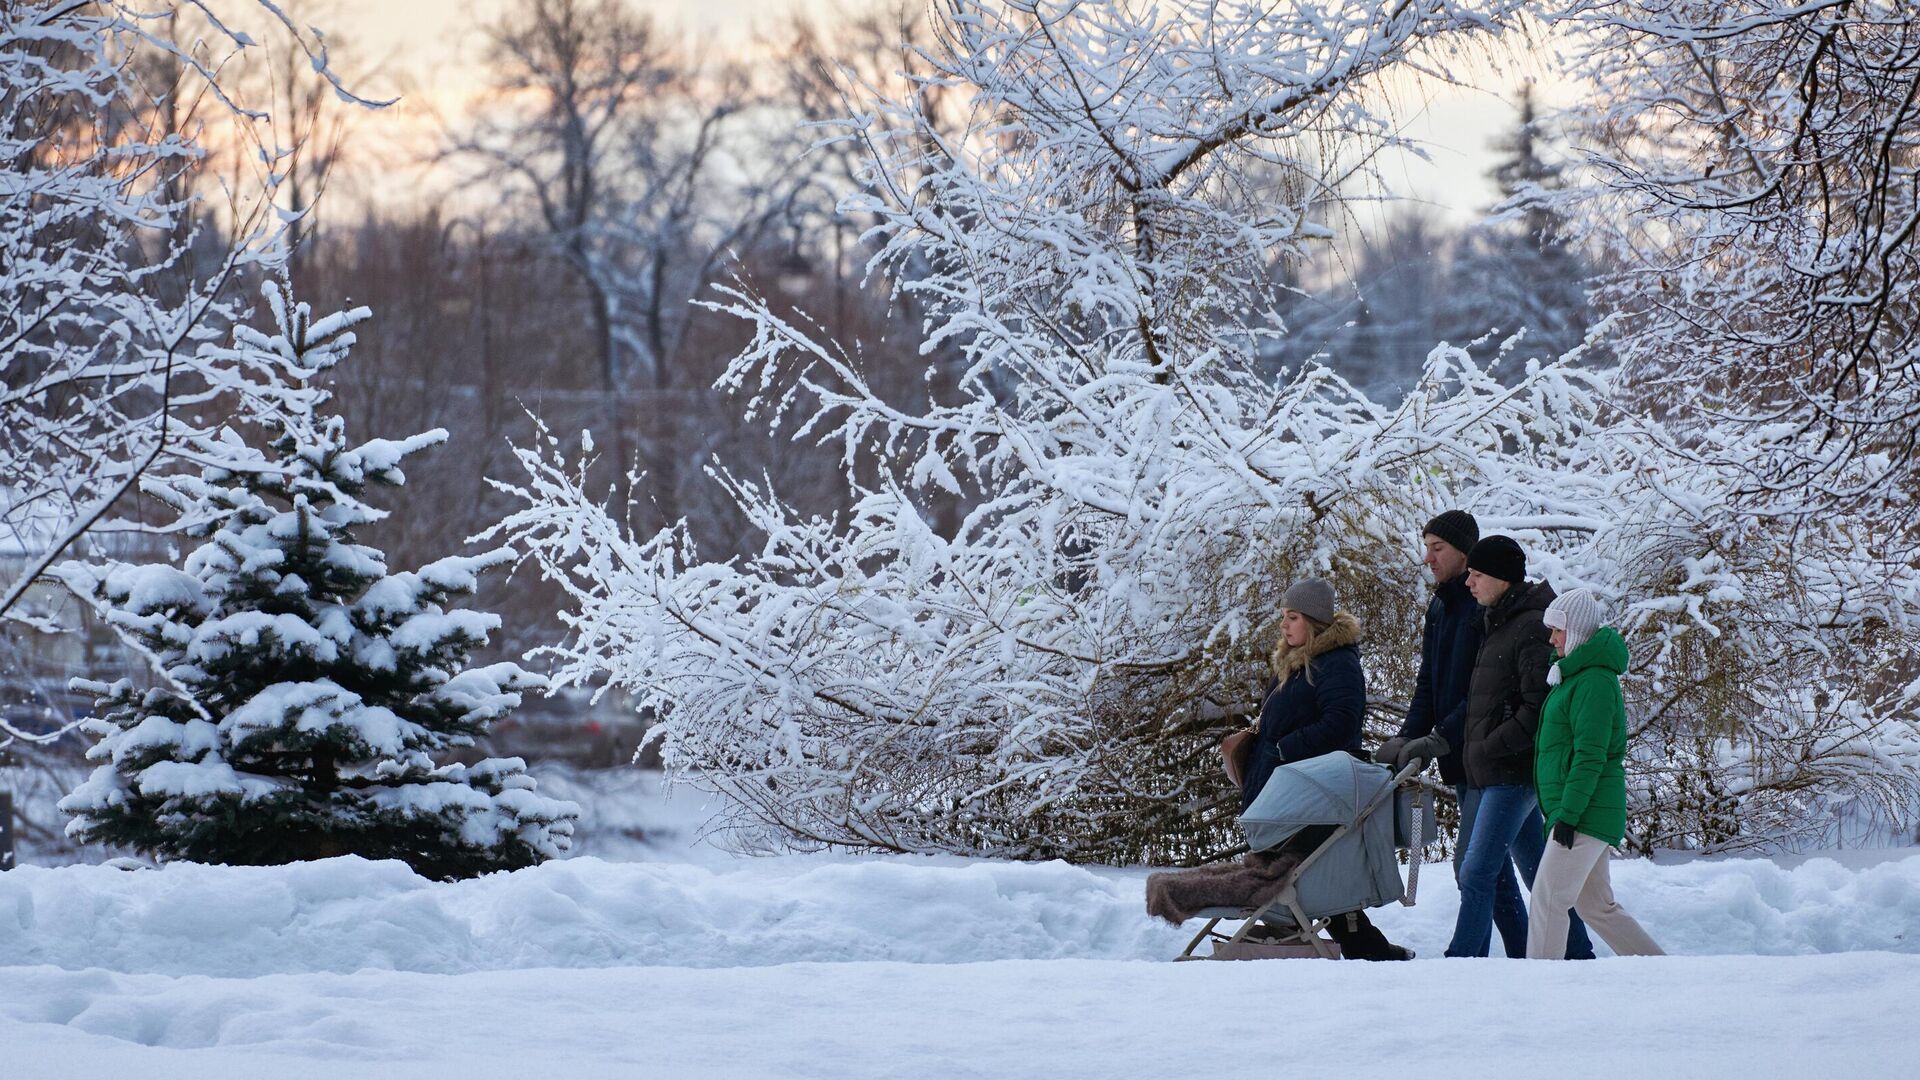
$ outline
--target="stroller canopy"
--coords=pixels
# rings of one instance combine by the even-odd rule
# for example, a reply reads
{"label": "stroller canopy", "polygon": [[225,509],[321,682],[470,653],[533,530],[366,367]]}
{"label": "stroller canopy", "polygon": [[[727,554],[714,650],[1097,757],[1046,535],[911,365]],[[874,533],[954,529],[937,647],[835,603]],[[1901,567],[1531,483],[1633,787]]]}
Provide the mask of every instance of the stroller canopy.
{"label": "stroller canopy", "polygon": [[[1317,918],[1395,901],[1405,894],[1395,853],[1395,804],[1390,773],[1384,767],[1364,762],[1342,751],[1279,766],[1241,818],[1251,852],[1278,848],[1306,827],[1355,825],[1351,832],[1328,842],[1319,859],[1299,873],[1296,882],[1300,906],[1309,916]],[[1360,816],[1377,796],[1381,799],[1363,821]]]}
{"label": "stroller canopy", "polygon": [[1301,761],[1285,763],[1278,767],[1241,818],[1251,851],[1267,850],[1283,844],[1302,828],[1315,825],[1342,825],[1355,823],[1361,811],[1392,782],[1387,769],[1361,761],[1346,752],[1336,752]]}

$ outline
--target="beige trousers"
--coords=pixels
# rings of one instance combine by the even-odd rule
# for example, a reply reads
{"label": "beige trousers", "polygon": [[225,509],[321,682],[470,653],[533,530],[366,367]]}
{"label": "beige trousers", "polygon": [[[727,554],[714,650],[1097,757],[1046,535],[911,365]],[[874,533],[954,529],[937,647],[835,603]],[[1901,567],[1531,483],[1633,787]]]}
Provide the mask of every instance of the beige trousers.
{"label": "beige trousers", "polygon": [[1605,841],[1579,832],[1571,850],[1549,839],[1532,884],[1527,954],[1529,959],[1557,959],[1564,956],[1569,929],[1568,908],[1574,909],[1592,932],[1620,956],[1665,954],[1630,914],[1617,903],[1611,890],[1608,867],[1610,847]]}

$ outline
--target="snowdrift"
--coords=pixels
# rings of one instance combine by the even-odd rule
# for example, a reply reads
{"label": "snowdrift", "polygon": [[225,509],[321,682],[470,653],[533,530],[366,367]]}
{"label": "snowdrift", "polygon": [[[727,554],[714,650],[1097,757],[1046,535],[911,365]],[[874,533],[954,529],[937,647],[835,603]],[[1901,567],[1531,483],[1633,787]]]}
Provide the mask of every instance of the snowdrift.
{"label": "snowdrift", "polygon": [[[423,880],[401,864],[348,857],[270,869],[181,864],[132,872],[97,866],[22,867],[0,876],[0,967],[41,965],[120,972],[233,977],[372,969],[441,974],[496,970],[641,966],[712,968],[811,962],[882,961],[940,963],[1044,959],[1165,960],[1178,952],[1184,933],[1144,916],[1142,870],[912,858],[776,858],[709,866],[574,859],[453,884]],[[1920,850],[1869,865],[1850,866],[1822,857],[1788,868],[1761,859],[1661,865],[1639,860],[1615,863],[1615,889],[1659,941],[1675,954],[1812,954],[1875,950],[1920,954]],[[1457,903],[1444,865],[1423,874],[1419,907],[1378,909],[1375,917],[1391,935],[1430,959],[1443,950]]]}

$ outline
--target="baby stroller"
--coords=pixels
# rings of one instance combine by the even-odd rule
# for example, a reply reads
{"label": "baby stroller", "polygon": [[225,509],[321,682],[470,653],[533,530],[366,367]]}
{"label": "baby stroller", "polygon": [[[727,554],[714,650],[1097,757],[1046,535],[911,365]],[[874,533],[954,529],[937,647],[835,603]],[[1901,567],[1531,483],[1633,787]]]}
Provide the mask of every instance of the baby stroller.
{"label": "baby stroller", "polygon": [[[1414,903],[1421,855],[1434,830],[1432,793],[1418,777],[1427,762],[1415,759],[1397,774],[1341,751],[1279,766],[1240,819],[1251,853],[1283,851],[1289,854],[1278,876],[1231,903],[1202,907],[1190,916],[1207,920],[1177,960],[1300,957],[1339,958],[1339,946],[1322,934],[1332,916],[1398,901],[1410,907]],[[1395,849],[1411,850],[1409,878],[1403,886]],[[1219,928],[1223,920],[1240,922],[1231,935]],[[1210,956],[1195,952],[1207,940],[1214,944]]]}

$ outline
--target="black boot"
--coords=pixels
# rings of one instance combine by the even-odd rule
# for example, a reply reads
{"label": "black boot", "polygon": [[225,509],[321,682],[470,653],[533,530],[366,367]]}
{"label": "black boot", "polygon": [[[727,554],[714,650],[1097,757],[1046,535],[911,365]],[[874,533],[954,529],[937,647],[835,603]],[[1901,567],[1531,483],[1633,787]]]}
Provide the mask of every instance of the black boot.
{"label": "black boot", "polygon": [[1393,944],[1373,925],[1364,912],[1355,911],[1332,917],[1327,928],[1330,936],[1340,945],[1343,956],[1350,959],[1377,961],[1411,960],[1415,957],[1412,950]]}

